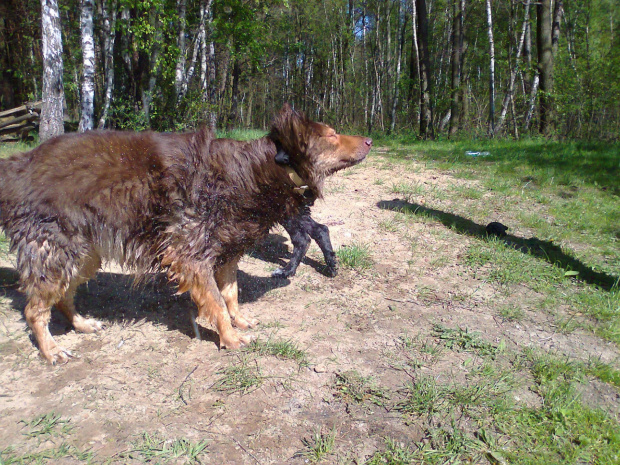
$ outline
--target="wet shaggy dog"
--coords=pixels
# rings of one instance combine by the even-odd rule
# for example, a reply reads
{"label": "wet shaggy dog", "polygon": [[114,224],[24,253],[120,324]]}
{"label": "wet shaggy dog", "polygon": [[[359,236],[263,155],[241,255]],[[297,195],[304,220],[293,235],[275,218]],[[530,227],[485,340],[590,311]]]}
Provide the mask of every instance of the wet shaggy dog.
{"label": "wet shaggy dog", "polygon": [[[250,246],[267,234],[273,224],[301,214],[307,202],[306,190],[319,199],[326,176],[363,161],[373,142],[365,137],[339,135],[327,125],[311,121],[286,104],[275,119],[267,137],[248,142],[212,138],[208,130],[185,134],[170,134],[97,131],[59,136],[30,151],[0,161],[0,222],[16,255],[21,288],[27,297],[25,317],[36,338],[41,355],[53,364],[66,361],[72,353],[56,344],[48,328],[52,305],[61,311],[78,331],[89,333],[101,330],[101,323],[76,314],[73,300],[77,287],[94,276],[103,260],[114,260],[134,271],[139,277],[152,272],[164,272],[178,287],[178,293],[189,292],[198,309],[198,323],[217,329],[221,347],[235,349],[248,342],[251,338],[239,335],[235,328],[246,329],[258,323],[245,317],[239,312],[236,274],[238,260]],[[289,156],[289,165],[281,166],[275,160],[277,154]]]}

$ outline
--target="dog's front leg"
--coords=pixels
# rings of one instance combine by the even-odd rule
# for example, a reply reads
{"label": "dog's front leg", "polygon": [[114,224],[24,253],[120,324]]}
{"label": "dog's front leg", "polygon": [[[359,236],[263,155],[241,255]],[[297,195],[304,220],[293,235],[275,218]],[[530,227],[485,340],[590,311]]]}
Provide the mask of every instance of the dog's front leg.
{"label": "dog's front leg", "polygon": [[240,336],[232,326],[231,319],[227,305],[219,289],[212,273],[195,275],[191,285],[190,292],[192,298],[198,307],[198,317],[196,321],[200,324],[207,327],[215,327],[220,337],[220,348],[236,349],[251,342],[252,338],[248,336]]}
{"label": "dog's front leg", "polygon": [[251,328],[258,324],[258,320],[254,319],[248,319],[239,311],[238,296],[237,274],[239,257],[234,258],[234,259],[218,268],[215,273],[215,278],[220,292],[226,304],[233,326],[242,329],[246,329]]}

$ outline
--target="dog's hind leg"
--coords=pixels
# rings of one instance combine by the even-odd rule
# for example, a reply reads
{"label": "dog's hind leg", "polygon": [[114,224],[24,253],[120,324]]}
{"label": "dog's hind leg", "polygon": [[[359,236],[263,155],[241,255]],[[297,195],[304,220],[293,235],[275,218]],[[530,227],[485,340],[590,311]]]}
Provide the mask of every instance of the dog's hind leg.
{"label": "dog's hind leg", "polygon": [[71,352],[57,345],[50,332],[48,327],[51,315],[51,302],[43,300],[39,297],[33,297],[29,299],[25,309],[25,318],[33,333],[38,345],[41,355],[52,364],[63,363],[73,356]]}
{"label": "dog's hind leg", "polygon": [[236,349],[251,342],[252,338],[248,336],[240,336],[232,326],[231,317],[227,309],[226,303],[219,290],[213,275],[194,275],[190,291],[191,296],[198,307],[198,316],[197,321],[201,324],[214,325],[220,337],[220,348]]}
{"label": "dog's hind leg", "polygon": [[[54,364],[67,361],[72,355],[69,351],[57,345],[48,329],[52,306],[64,301],[69,290],[71,296],[76,289],[70,290],[73,282],[89,254],[89,248],[84,238],[75,233],[70,240],[59,224],[54,222],[39,222],[36,229],[32,228],[22,235],[15,235],[11,238],[17,245],[17,268],[20,274],[21,288],[27,296],[27,304],[24,312],[26,321],[32,330],[43,358]],[[66,309],[73,312],[71,299],[71,305]],[[70,320],[74,319],[68,314]]]}
{"label": "dog's hind leg", "polygon": [[78,332],[87,333],[93,333],[103,329],[102,323],[94,319],[87,319],[78,314],[75,309],[74,299],[75,293],[78,287],[89,280],[94,276],[101,266],[101,258],[95,251],[91,251],[86,257],[76,276],[72,279],[64,296],[60,301],[56,303],[55,307],[62,312],[69,321]]}
{"label": "dog's hind leg", "polygon": [[231,319],[226,302],[219,289],[214,274],[213,267],[209,264],[188,261],[173,248],[169,248],[165,253],[161,263],[168,268],[167,272],[169,279],[178,282],[178,295],[189,291],[192,299],[198,307],[198,316],[196,320],[199,324],[210,329],[215,328],[219,335],[221,348],[236,349],[251,342],[252,338],[247,336],[240,336],[233,327]]}
{"label": "dog's hind leg", "polygon": [[233,326],[242,329],[246,329],[251,328],[258,324],[258,320],[254,319],[247,319],[239,310],[238,295],[237,275],[239,256],[219,268],[215,273],[215,279],[221,294],[226,304]]}
{"label": "dog's hind leg", "polygon": [[272,277],[277,278],[286,278],[294,276],[298,267],[306,253],[310,245],[311,240],[303,220],[306,215],[304,214],[295,217],[287,219],[281,223],[289,235],[294,248],[290,261],[286,266],[279,268],[272,273]]}

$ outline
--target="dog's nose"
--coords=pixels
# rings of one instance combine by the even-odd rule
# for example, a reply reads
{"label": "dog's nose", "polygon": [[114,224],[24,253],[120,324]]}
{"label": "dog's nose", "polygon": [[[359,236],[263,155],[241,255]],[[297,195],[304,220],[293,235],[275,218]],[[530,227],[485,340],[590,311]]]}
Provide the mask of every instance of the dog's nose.
{"label": "dog's nose", "polygon": [[372,139],[370,138],[366,138],[365,140],[365,144],[370,147],[371,145],[372,147]]}

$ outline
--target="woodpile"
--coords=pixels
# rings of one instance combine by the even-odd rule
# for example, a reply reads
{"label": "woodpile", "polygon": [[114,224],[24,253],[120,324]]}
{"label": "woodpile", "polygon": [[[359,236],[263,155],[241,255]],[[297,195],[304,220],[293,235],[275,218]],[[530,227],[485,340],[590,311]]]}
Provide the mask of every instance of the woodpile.
{"label": "woodpile", "polygon": [[42,101],[32,103],[26,104],[16,108],[0,112],[0,142],[10,142],[28,139],[30,131],[38,130]]}

